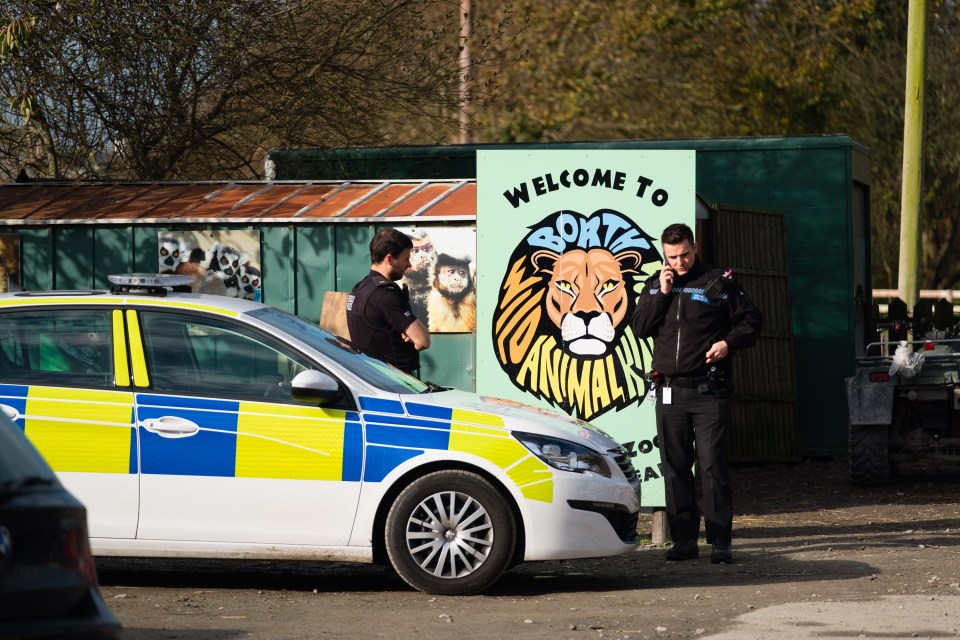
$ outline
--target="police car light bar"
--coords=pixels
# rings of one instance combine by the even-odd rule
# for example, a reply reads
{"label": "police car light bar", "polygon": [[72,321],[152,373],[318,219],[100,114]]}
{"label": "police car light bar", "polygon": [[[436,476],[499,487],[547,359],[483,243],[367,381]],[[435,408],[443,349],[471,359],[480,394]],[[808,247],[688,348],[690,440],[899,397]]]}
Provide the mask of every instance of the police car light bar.
{"label": "police car light bar", "polygon": [[185,287],[185,291],[189,292],[194,281],[191,276],[168,274],[133,273],[129,274],[108,275],[108,280],[114,285],[111,289],[111,293],[139,293],[151,295],[165,296],[168,290],[178,287]]}

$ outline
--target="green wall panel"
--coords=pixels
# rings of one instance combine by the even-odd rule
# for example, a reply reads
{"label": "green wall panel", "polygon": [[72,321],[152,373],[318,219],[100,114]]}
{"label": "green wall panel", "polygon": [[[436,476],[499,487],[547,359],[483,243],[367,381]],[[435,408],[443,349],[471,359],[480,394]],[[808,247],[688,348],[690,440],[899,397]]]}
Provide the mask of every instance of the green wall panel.
{"label": "green wall panel", "polygon": [[471,391],[476,390],[476,376],[475,365],[476,361],[475,334],[433,334],[431,338],[431,347],[421,353],[421,378],[443,386],[448,386]]}
{"label": "green wall panel", "polygon": [[[94,274],[92,286],[98,289],[109,289],[111,284],[108,279],[109,275],[133,272],[133,230],[128,227],[106,227],[100,228],[94,227]],[[152,251],[156,256],[156,247]]]}
{"label": "green wall panel", "polygon": [[386,225],[376,226],[368,224],[359,224],[355,225],[339,225],[335,226],[336,236],[336,253],[338,260],[335,285],[337,291],[351,291],[354,286],[369,273],[371,264],[369,245],[375,233]]}
{"label": "green wall panel", "polygon": [[52,267],[53,261],[53,228],[28,227],[30,228],[6,228],[3,233],[16,233],[20,235],[21,249],[21,283],[24,289],[33,290],[46,290],[54,288]]}
{"label": "green wall panel", "polygon": [[140,273],[156,273],[158,265],[158,248],[157,241],[159,232],[167,227],[149,226],[137,226],[132,228],[132,250],[133,272]]}
{"label": "green wall panel", "polygon": [[262,302],[291,313],[297,313],[297,291],[296,280],[299,270],[295,269],[297,252],[297,231],[291,226],[261,227],[261,288]]}
{"label": "green wall panel", "polygon": [[335,289],[336,271],[339,258],[334,248],[335,228],[331,225],[313,225],[297,228],[296,233],[296,315],[315,323],[319,323],[324,293]]}
{"label": "green wall panel", "polygon": [[55,259],[53,267],[54,279],[53,286],[57,289],[87,289],[95,287],[94,264],[94,257],[93,226],[84,226],[80,227],[55,227],[53,233],[53,242]]}

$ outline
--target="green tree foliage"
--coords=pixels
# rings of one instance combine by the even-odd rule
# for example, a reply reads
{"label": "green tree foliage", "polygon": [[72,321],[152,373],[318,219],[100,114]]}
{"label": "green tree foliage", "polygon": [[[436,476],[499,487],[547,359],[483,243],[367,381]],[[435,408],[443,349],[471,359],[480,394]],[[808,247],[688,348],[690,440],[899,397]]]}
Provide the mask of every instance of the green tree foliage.
{"label": "green tree foliage", "polygon": [[[264,153],[270,148],[428,143],[454,140],[458,113],[459,0],[116,0],[0,0],[0,121],[0,175],[10,179],[22,166],[37,178],[201,179],[259,177]],[[849,134],[872,148],[872,243],[875,286],[895,286],[897,273],[907,4],[901,0],[583,0],[557,3],[540,0],[474,0],[473,77],[474,140],[485,142]],[[960,30],[956,2],[930,0],[922,287],[953,288],[960,279],[960,224],[954,211],[960,199],[960,119],[954,107],[960,95]]]}
{"label": "green tree foliage", "polygon": [[[737,136],[777,136],[846,133],[871,147],[872,155],[872,238],[875,287],[896,286],[899,233],[907,6],[900,0],[587,0],[574,3],[546,3],[539,0],[515,0],[516,20],[503,49],[521,51],[523,60],[502,70],[502,95],[495,107],[481,112],[479,125],[488,141],[525,141],[687,138]],[[922,287],[956,287],[960,278],[960,224],[955,211],[960,198],[960,119],[953,106],[960,95],[960,30],[956,3],[934,0],[930,4],[927,100],[926,185],[923,237]]]}
{"label": "green tree foliage", "polygon": [[[5,65],[19,51],[29,46],[34,36],[36,19],[31,16],[20,16],[0,26],[0,65]],[[36,109],[36,103],[33,95],[11,92],[6,96],[10,109],[21,118],[28,124]]]}
{"label": "green tree foliage", "polygon": [[[457,3],[450,0],[135,0],[0,0],[0,25],[35,19],[34,41],[28,46],[6,49],[6,59],[0,67],[0,90],[6,95],[0,111],[0,169],[9,175],[24,167],[36,178],[206,179],[260,176],[264,152],[275,146],[341,146],[402,141],[409,135],[444,137],[455,127],[458,106]],[[473,58],[482,66],[483,50],[476,50]],[[474,98],[482,105],[482,84]],[[32,107],[27,115],[22,106],[25,98]]]}

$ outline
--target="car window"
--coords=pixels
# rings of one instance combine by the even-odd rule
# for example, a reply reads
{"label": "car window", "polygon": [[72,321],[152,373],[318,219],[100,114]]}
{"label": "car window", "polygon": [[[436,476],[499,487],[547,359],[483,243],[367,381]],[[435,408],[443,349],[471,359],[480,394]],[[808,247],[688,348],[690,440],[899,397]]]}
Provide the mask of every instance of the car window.
{"label": "car window", "polygon": [[272,307],[261,307],[247,314],[268,324],[276,329],[295,337],[373,386],[385,391],[403,394],[427,392],[431,387],[417,379],[383,362],[360,353],[347,344],[340,338],[301,318]]}
{"label": "car window", "polygon": [[56,386],[113,387],[113,366],[110,309],[80,309],[72,308],[17,311],[0,314],[0,380]]}
{"label": "car window", "polygon": [[150,377],[154,389],[160,392],[201,394],[262,401],[292,401],[288,385],[293,377],[311,366],[304,358],[269,343],[248,328],[238,324],[193,316],[162,312],[141,312],[143,333]]}

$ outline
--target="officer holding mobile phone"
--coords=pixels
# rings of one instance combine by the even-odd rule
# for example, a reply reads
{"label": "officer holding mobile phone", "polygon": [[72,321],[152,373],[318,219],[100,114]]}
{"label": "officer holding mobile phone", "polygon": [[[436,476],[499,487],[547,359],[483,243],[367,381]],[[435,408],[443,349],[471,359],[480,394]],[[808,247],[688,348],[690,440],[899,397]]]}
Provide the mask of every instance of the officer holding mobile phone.
{"label": "officer holding mobile phone", "polygon": [[660,235],[665,267],[645,282],[631,322],[636,335],[654,339],[652,367],[657,374],[656,420],[665,488],[667,517],[673,545],[666,553],[667,560],[689,560],[699,557],[698,540],[701,514],[697,499],[693,465],[698,458],[703,490],[703,512],[707,542],[712,544],[711,562],[732,563],[732,491],[726,457],[725,441],[732,384],[731,354],[756,344],[762,328],[762,316],[729,271],[708,267],[699,260],[692,230],[686,224],[672,224]]}

